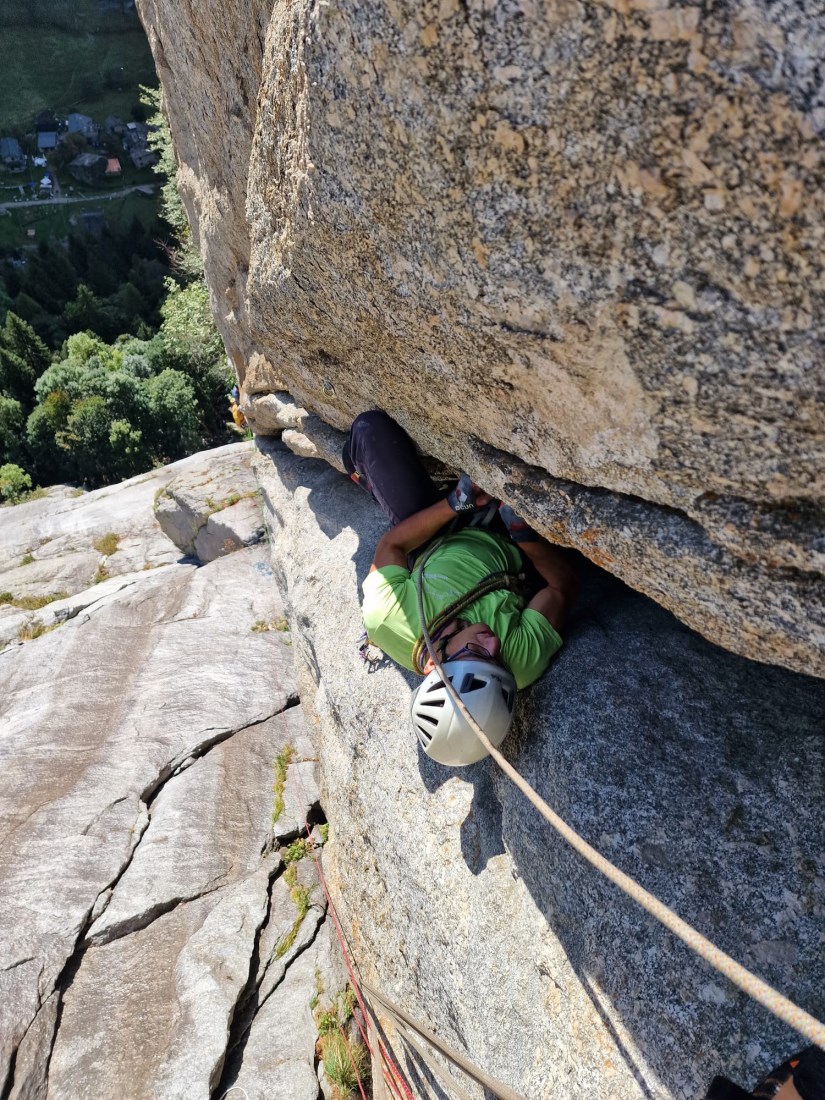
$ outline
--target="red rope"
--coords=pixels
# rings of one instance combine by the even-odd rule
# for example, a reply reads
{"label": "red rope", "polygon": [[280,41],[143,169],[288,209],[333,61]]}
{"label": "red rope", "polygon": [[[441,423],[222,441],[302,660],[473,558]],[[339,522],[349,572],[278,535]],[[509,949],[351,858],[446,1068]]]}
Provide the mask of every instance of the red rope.
{"label": "red rope", "polygon": [[[307,835],[309,848],[315,863],[321,885],[327,901],[328,907],[351,982],[352,987],[365,1021],[368,1013],[349,955],[343,934],[316,850],[309,824],[305,817],[304,828]],[[403,1090],[403,1096],[408,1100],[415,1100],[412,1093],[399,1068],[389,1054],[384,1043],[379,1036],[378,1041],[379,1048],[378,1059],[380,1065],[383,1058],[394,1080],[395,1091]],[[367,1049],[372,1057],[376,1057],[360,1019],[356,1015],[356,1022]],[[289,769],[295,774],[301,787],[305,806],[309,802],[299,769]],[[389,1081],[385,1072],[385,1080]]]}
{"label": "red rope", "polygon": [[[306,823],[306,829],[310,845],[310,849],[317,867],[321,884],[328,903],[330,912],[354,991],[365,1018],[366,1018],[366,1009],[357,980],[348,955],[342,931],[332,904],[332,900],[321,869],[320,862],[315,852],[315,846],[312,840],[310,828]],[[372,1054],[368,1037],[360,1020],[357,1019],[358,1028],[365,1043]]]}
{"label": "red rope", "polygon": [[389,1073],[385,1070],[384,1074],[385,1080],[390,1086],[393,1094],[403,1100],[406,1095],[406,1100],[413,1100],[412,1094],[404,1079],[402,1074],[389,1054],[382,1040],[379,1038],[378,1042],[379,1046],[380,1061],[382,1057],[388,1068]]}

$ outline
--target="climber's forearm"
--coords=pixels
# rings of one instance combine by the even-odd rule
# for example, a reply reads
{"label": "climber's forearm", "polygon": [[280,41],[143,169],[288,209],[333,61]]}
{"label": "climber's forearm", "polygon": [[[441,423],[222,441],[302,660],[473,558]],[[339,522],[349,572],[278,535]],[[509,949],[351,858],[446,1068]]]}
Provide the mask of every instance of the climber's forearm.
{"label": "climber's forearm", "polygon": [[574,571],[561,549],[538,536],[535,540],[519,542],[519,548],[531,562],[539,574],[549,587],[558,589],[571,594],[577,586],[577,579]]}
{"label": "climber's forearm", "polygon": [[408,554],[423,544],[454,518],[455,513],[445,498],[405,519],[384,534],[377,545],[371,570],[388,565],[400,565],[406,567]]}

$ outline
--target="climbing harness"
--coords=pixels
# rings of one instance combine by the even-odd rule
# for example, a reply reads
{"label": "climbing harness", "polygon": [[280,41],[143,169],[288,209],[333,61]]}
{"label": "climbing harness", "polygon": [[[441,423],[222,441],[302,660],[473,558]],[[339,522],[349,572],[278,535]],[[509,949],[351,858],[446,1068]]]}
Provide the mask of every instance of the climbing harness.
{"label": "climbing harness", "polygon": [[[459,597],[435,616],[427,627],[431,635],[437,637],[439,632],[450,622],[478,600],[494,591],[503,590],[523,592],[526,581],[525,574],[502,571],[488,574],[473,588]],[[489,529],[496,518],[499,502],[493,499],[486,507],[471,515],[458,515],[439,536],[432,541],[413,566],[412,572],[420,568],[419,579],[423,573],[424,563],[448,536],[466,528]],[[370,641],[365,631],[358,639],[358,653],[370,674],[383,667],[388,660],[379,648]],[[427,651],[423,634],[416,640],[412,653],[413,668],[421,676],[426,676]]]}
{"label": "climbing harness", "polygon": [[452,701],[493,759],[552,827],[581,855],[593,866],[663,924],[697,954],[753,999],[813,1043],[825,1049],[825,1025],[730,957],[629,876],[617,868],[556,814],[494,746],[474,719],[446,674],[432,640],[424,610],[422,581],[425,562],[438,544],[434,543],[422,556],[417,583],[418,612],[426,649]]}

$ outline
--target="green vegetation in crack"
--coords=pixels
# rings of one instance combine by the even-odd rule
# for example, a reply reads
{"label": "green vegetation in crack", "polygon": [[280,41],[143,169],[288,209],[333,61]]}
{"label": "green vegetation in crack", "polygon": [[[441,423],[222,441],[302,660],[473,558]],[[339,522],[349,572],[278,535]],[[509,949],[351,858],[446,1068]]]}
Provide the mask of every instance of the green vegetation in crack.
{"label": "green vegetation in crack", "polygon": [[205,499],[209,510],[208,514],[212,515],[236,504],[245,499],[250,499],[260,495],[260,489],[255,489],[242,494],[238,493],[233,493],[223,500],[216,501],[209,497]]}
{"label": "green vegetation in crack", "polygon": [[347,1031],[355,1009],[355,995],[350,987],[336,996],[330,1008],[326,1010],[314,1009],[314,1016],[319,1035],[318,1045],[319,1057],[328,1080],[334,1087],[336,1096],[344,1100],[354,1095],[359,1088],[359,1080],[362,1087],[368,1088],[370,1079],[370,1061],[368,1049],[361,1041],[348,1039]]}
{"label": "green vegetation in crack", "polygon": [[58,628],[62,623],[55,623],[47,626],[39,620],[35,620],[25,624],[18,629],[17,639],[20,643],[36,639]]}
{"label": "green vegetation in crack", "polygon": [[258,633],[276,631],[283,634],[289,632],[289,623],[283,616],[276,620],[266,620],[260,619],[255,621],[251,628],[252,632]]}
{"label": "green vegetation in crack", "polygon": [[288,866],[301,860],[311,854],[314,846],[310,840],[303,838],[298,838],[281,851],[281,855],[284,863]]}
{"label": "green vegetation in crack", "polygon": [[274,799],[272,815],[272,823],[273,831],[284,810],[284,792],[288,768],[294,754],[293,745],[287,744],[276,756],[274,768],[274,778],[273,789]]}
{"label": "green vegetation in crack", "polygon": [[278,942],[274,951],[274,957],[280,960],[290,949],[294,943],[302,923],[310,907],[310,888],[303,885],[298,881],[298,860],[288,864],[284,872],[283,878],[289,889],[290,897],[297,909],[297,916],[290,929]]}
{"label": "green vegetation in crack", "polygon": [[314,991],[309,1002],[309,1006],[314,1018],[316,1008],[324,991],[322,975],[319,967],[316,965],[314,972]]}

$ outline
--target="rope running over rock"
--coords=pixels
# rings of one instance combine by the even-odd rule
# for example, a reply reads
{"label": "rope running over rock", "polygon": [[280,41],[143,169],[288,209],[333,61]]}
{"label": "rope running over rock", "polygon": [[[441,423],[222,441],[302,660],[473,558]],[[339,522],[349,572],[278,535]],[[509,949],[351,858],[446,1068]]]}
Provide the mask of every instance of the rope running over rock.
{"label": "rope running over rock", "polygon": [[458,710],[490,755],[545,819],[579,854],[678,937],[692,950],[749,996],[814,1044],[825,1049],[825,1025],[730,957],[629,876],[617,868],[555,813],[493,745],[478,725],[446,675],[432,641],[424,612],[422,585],[425,563],[439,543],[435,542],[420,559],[417,583],[418,611],[426,649],[448,693]]}

